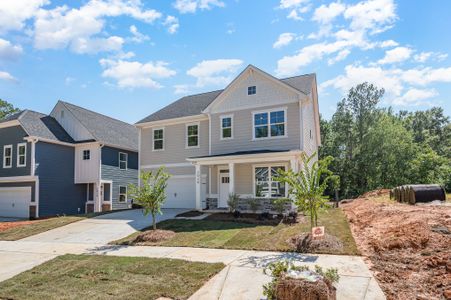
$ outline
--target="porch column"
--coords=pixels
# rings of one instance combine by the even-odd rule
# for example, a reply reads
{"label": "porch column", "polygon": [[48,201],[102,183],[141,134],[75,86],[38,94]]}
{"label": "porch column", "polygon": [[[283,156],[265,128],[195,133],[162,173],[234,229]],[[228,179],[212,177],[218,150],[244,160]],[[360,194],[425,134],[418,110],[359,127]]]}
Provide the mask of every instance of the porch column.
{"label": "porch column", "polygon": [[[101,212],[102,210],[102,199],[101,186],[101,182],[97,182],[95,185],[96,189],[96,194],[94,202],[94,212]],[[98,201],[95,201],[96,200]]]}
{"label": "porch column", "polygon": [[290,160],[290,167],[294,172],[298,172],[299,170],[299,163],[297,158],[294,158]]}
{"label": "porch column", "polygon": [[201,196],[201,166],[198,164],[196,164],[195,167],[195,172],[196,190],[196,210],[200,210],[202,209]]}
{"label": "porch column", "polygon": [[234,194],[235,192],[235,178],[234,163],[230,163],[228,164],[229,170],[229,194]]}

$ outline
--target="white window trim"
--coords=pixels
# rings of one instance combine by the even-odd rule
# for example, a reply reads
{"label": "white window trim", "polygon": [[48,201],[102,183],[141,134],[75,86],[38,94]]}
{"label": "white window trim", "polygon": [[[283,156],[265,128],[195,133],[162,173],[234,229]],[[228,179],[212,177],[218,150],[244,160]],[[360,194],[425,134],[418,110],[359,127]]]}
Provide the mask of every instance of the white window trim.
{"label": "white window trim", "polygon": [[[11,145],[4,145],[3,152],[3,168],[12,168],[13,163],[12,159],[13,155],[13,146]],[[10,149],[11,151],[10,160],[10,164],[8,167],[6,164],[6,149]]]}
{"label": "white window trim", "polygon": [[[255,169],[261,167],[265,167],[270,169],[272,167],[281,166],[285,167],[285,171],[288,171],[289,165],[288,167],[288,163],[280,163],[274,162],[276,163],[260,164],[254,164],[253,167],[252,175],[253,179],[253,197],[257,198],[256,191],[255,173]],[[288,196],[288,184],[285,183],[285,196],[283,196],[283,198],[289,197]],[[277,199],[282,197],[258,197],[258,198],[271,199]],[[271,173],[269,169],[268,176],[269,182],[272,182]]]}
{"label": "white window trim", "polygon": [[[128,153],[123,152],[119,152],[118,155],[118,166],[120,170],[128,170]],[[121,166],[121,154],[125,154],[126,159],[125,160],[125,169],[122,169]]]}
{"label": "white window trim", "polygon": [[[256,85],[253,86],[248,86],[247,93],[248,96],[256,95],[256,90],[257,92]],[[255,87],[255,93],[249,94],[249,88],[253,88],[251,87]]]}
{"label": "white window trim", "polygon": [[[234,125],[234,121],[233,114],[228,114],[230,115],[221,115],[220,118],[220,140],[229,140],[234,138],[234,128],[233,130]],[[231,120],[231,137],[223,137],[223,119],[225,119],[226,118],[230,118]]]}
{"label": "white window trim", "polygon": [[[26,167],[27,163],[27,143],[20,143],[18,144],[17,145],[17,153],[16,157],[17,161],[17,167]],[[19,149],[22,145],[23,146],[25,147],[25,151],[24,155],[25,159],[24,160],[24,164],[20,164],[20,158],[19,160],[20,155],[19,153]]]}
{"label": "white window trim", "polygon": [[[86,149],[82,150],[82,159],[83,161],[87,161],[91,160],[91,153],[90,149]],[[89,159],[85,159],[85,151],[88,151],[89,153]]]}
{"label": "white window trim", "polygon": [[[120,185],[119,187],[118,196],[118,202],[121,203],[127,203],[128,201],[128,194],[127,196],[128,190],[127,186]],[[124,194],[121,193],[121,187],[125,187],[126,193]],[[121,201],[120,198],[121,195],[125,195],[125,201]]]}
{"label": "white window trim", "polygon": [[[165,147],[165,129],[164,127],[161,127],[157,128],[152,128],[152,151],[156,151],[154,152],[160,151],[164,151]],[[163,148],[161,149],[155,149],[155,145],[154,132],[155,131],[157,130],[162,130],[163,132],[163,140],[162,138],[163,144]],[[160,140],[159,138],[158,140]]]}
{"label": "white window trim", "polygon": [[[188,149],[200,148],[200,122],[192,122],[194,123],[189,123],[185,124],[185,148]],[[198,136],[198,142],[197,146],[188,146],[188,127],[193,125],[197,125],[198,127],[197,138]]]}
{"label": "white window trim", "polygon": [[[288,122],[287,111],[287,107],[277,107],[279,108],[268,109],[266,110],[252,111],[252,120],[251,118],[252,126],[252,141],[257,141],[271,139],[285,138],[288,137]],[[270,113],[277,111],[283,111],[284,113],[284,122],[285,126],[284,135],[282,136],[271,136],[271,132],[270,129],[271,125],[270,120]],[[268,131],[268,136],[266,137],[256,138],[255,135],[255,114],[266,113],[268,114],[268,125],[267,123]]]}

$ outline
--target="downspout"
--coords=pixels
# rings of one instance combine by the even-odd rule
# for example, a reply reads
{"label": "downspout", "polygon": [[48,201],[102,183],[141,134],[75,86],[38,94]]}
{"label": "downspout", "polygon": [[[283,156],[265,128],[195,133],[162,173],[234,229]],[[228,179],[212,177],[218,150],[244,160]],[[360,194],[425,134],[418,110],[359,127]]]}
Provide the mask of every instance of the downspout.
{"label": "downspout", "polygon": [[99,144],[99,175],[97,185],[98,183],[97,193],[98,199],[99,199],[97,208],[100,213],[102,210],[103,199],[101,196],[101,189],[102,171],[101,172],[102,164],[102,149],[104,146],[104,144]]}
{"label": "downspout", "polygon": [[[35,175],[36,167],[35,150],[35,146],[38,141],[38,139],[34,138],[30,140],[31,144],[31,161],[30,172],[30,176],[34,177]],[[35,217],[39,219],[39,177],[34,181],[35,187],[35,202],[34,200],[35,208]]]}

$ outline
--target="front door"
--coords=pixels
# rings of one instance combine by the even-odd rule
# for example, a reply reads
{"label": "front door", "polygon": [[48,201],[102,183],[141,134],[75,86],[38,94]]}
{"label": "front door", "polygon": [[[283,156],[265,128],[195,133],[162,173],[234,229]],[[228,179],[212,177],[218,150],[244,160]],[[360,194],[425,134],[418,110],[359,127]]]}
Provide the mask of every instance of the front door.
{"label": "front door", "polygon": [[220,173],[219,196],[219,200],[218,207],[223,208],[224,208],[228,207],[227,200],[228,202],[229,192],[229,181],[230,183],[229,173]]}

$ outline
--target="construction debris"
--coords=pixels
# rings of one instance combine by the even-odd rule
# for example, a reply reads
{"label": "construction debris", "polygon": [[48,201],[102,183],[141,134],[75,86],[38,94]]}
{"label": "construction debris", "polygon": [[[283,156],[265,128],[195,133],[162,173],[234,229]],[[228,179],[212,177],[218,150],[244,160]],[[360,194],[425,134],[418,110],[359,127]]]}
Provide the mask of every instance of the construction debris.
{"label": "construction debris", "polygon": [[354,238],[360,251],[385,293],[388,299],[451,299],[451,206],[441,206],[411,205],[389,201],[389,189],[375,192],[368,193],[353,201],[341,205],[349,220]]}

